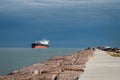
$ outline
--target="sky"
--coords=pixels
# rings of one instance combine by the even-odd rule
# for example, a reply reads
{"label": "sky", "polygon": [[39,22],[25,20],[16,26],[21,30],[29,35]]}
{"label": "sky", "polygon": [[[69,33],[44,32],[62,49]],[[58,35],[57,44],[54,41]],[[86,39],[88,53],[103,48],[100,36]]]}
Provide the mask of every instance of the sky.
{"label": "sky", "polygon": [[29,48],[31,47],[31,43],[35,41],[35,40],[39,40],[45,38],[49,40],[50,40],[50,47],[53,48],[82,48],[90,46],[106,46],[119,47],[120,45],[120,0],[0,0],[0,47],[9,48],[7,47],[18,48]]}

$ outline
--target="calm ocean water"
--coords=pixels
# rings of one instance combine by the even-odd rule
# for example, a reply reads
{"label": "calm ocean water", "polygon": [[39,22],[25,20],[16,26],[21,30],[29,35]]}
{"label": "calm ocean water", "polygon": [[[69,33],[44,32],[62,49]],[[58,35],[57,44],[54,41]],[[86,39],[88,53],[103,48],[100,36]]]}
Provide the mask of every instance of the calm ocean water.
{"label": "calm ocean water", "polygon": [[18,69],[24,66],[28,66],[33,64],[36,63],[44,61],[48,59],[53,56],[61,56],[70,54],[74,52],[82,50],[79,48],[53,48],[43,49],[39,49],[23,48],[0,48],[0,75],[4,75],[9,73],[14,70]]}

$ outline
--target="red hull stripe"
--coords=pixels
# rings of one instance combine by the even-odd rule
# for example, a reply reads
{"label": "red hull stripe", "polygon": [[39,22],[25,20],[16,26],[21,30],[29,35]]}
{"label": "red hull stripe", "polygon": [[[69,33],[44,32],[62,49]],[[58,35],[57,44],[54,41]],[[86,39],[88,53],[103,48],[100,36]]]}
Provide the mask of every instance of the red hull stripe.
{"label": "red hull stripe", "polygon": [[34,46],[34,48],[49,48],[46,46]]}

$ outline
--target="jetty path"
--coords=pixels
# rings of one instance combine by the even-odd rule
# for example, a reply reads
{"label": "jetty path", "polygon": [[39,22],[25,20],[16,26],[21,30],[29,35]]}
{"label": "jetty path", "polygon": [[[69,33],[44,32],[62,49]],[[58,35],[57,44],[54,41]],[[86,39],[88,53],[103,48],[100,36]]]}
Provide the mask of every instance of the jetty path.
{"label": "jetty path", "polygon": [[86,64],[85,72],[79,77],[79,80],[120,80],[120,57],[113,57],[107,54],[103,51],[99,50],[96,50],[94,53],[94,57],[90,58],[90,59]]}

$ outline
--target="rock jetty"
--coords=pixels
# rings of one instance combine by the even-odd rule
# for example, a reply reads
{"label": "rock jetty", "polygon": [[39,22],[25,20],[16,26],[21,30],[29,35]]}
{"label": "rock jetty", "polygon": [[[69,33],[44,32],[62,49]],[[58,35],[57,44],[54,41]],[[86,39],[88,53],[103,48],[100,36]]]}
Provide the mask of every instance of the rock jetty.
{"label": "rock jetty", "polygon": [[53,57],[46,61],[45,62],[33,64],[34,65],[24,67],[18,70],[16,70],[7,75],[3,76],[0,76],[0,80],[78,80],[79,76],[84,72],[85,65],[86,63],[89,59],[89,58],[93,56],[93,50],[89,49],[90,50],[85,50],[76,52],[72,54],[64,56],[57,56]]}

